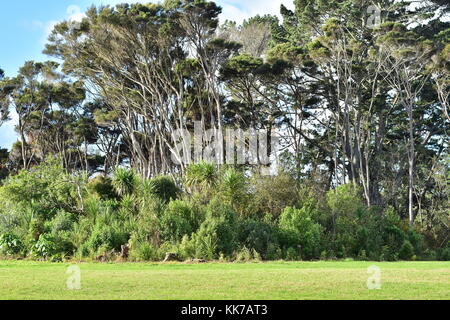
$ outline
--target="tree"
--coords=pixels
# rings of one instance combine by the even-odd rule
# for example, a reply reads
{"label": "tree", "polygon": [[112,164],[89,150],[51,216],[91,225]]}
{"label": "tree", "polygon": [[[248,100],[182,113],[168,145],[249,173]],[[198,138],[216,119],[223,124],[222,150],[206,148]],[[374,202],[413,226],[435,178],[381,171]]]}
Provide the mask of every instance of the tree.
{"label": "tree", "polygon": [[[47,45],[46,53],[64,60],[64,70],[74,76],[86,79],[95,95],[102,98],[108,106],[119,118],[124,140],[127,144],[130,151],[132,165],[145,179],[160,173],[174,173],[178,170],[184,171],[185,165],[181,151],[175,148],[173,139],[177,132],[186,131],[193,121],[200,120],[205,128],[208,127],[220,132],[222,127],[222,100],[221,87],[216,75],[220,67],[227,58],[237,50],[238,45],[214,37],[221,9],[210,1],[185,1],[178,2],[168,1],[160,5],[127,4],[110,7],[90,8],[79,30],[72,30],[67,21],[56,26]],[[172,156],[180,164],[177,168],[172,162]]]}
{"label": "tree", "polygon": [[1,83],[0,92],[0,127],[8,120],[9,112],[9,106],[8,91],[11,89],[3,86],[2,81],[4,78],[4,72],[0,67],[0,85]]}
{"label": "tree", "polygon": [[432,55],[432,43],[419,37],[413,32],[407,30],[404,26],[397,24],[391,23],[381,26],[383,35],[379,37],[378,42],[380,48],[379,55],[387,57],[382,67],[386,74],[386,78],[398,96],[398,100],[407,111],[408,119],[408,130],[409,138],[408,156],[409,160],[408,181],[408,209],[410,226],[412,227],[414,223],[414,180],[416,161],[416,144],[415,140],[416,126],[415,121],[416,105],[421,95],[429,76],[425,72],[425,68]]}

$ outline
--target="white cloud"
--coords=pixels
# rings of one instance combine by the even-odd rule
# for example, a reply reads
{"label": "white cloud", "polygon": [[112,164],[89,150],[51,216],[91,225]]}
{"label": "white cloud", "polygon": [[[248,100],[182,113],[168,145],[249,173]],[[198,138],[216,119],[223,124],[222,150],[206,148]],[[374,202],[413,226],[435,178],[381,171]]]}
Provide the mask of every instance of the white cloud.
{"label": "white cloud", "polygon": [[235,21],[241,23],[246,19],[259,14],[260,15],[268,14],[280,16],[280,8],[282,4],[288,8],[293,10],[293,0],[243,0],[245,1],[237,0],[222,0],[217,2],[223,7],[223,13],[221,17],[222,22],[227,19]]}

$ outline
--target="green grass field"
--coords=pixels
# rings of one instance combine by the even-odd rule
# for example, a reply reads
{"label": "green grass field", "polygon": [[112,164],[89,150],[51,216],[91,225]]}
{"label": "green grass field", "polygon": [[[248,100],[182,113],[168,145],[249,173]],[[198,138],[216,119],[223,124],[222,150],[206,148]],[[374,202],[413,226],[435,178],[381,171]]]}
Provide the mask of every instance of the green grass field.
{"label": "green grass field", "polygon": [[[303,299],[450,299],[450,262],[398,262],[394,263],[366,262],[304,262],[290,263],[286,262],[233,264],[142,264],[138,263],[114,264],[84,263],[78,264],[81,270],[81,290],[68,290],[66,285],[67,277],[66,271],[69,264],[65,263],[57,264],[38,262],[0,261],[0,300],[28,299],[63,300],[80,299],[84,300],[99,299],[177,300],[182,299],[203,300],[216,299],[220,300],[237,299],[263,300],[274,299],[298,300]],[[377,265],[381,270],[381,290],[368,290],[367,285],[368,274],[367,267]]]}

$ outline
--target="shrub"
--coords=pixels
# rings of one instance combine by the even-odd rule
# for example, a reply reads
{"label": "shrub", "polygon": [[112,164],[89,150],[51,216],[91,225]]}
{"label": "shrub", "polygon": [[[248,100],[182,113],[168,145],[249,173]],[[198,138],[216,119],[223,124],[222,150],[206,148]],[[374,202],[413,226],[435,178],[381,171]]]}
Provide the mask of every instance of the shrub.
{"label": "shrub", "polygon": [[17,255],[21,254],[24,249],[24,245],[21,239],[15,235],[11,233],[7,233],[0,236],[0,254],[9,255]]}
{"label": "shrub", "polygon": [[94,195],[98,197],[103,200],[113,199],[117,199],[118,196],[113,185],[111,178],[106,177],[102,175],[95,178],[89,181],[87,187],[89,194]]}
{"label": "shrub", "polygon": [[46,232],[45,225],[43,221],[39,219],[34,219],[30,222],[29,231],[29,236],[33,239],[37,241],[41,235],[45,233]]}
{"label": "shrub", "polygon": [[248,201],[249,197],[247,189],[247,180],[244,174],[234,169],[227,169],[222,175],[219,182],[218,189],[218,196],[222,202],[232,207],[236,212],[240,214],[244,214],[246,210],[248,205]]}
{"label": "shrub", "polygon": [[114,250],[119,251],[122,245],[124,245],[128,242],[129,238],[128,234],[124,231],[114,226],[108,225],[97,224],[93,231],[88,241],[88,248],[93,252],[97,252],[100,247],[104,247],[106,251]]}
{"label": "shrub", "polygon": [[249,262],[253,260],[253,257],[252,250],[251,250],[244,246],[243,248],[236,253],[236,256],[235,261],[238,262]]}
{"label": "shrub", "polygon": [[399,258],[403,260],[411,260],[414,255],[414,249],[412,245],[409,241],[406,240],[402,245],[398,254]]}
{"label": "shrub", "polygon": [[116,193],[120,196],[131,195],[136,191],[138,183],[138,179],[136,175],[133,170],[119,167],[115,171],[113,176],[112,183]]}
{"label": "shrub", "polygon": [[278,217],[286,207],[293,207],[297,205],[299,198],[298,191],[296,187],[297,183],[291,176],[285,173],[281,173],[280,175],[272,177],[256,177],[252,180],[254,189],[253,196],[253,200],[255,204],[256,210],[263,214],[268,213],[276,217]]}
{"label": "shrub", "polygon": [[216,255],[220,252],[227,254],[231,254],[236,247],[237,216],[233,209],[217,200],[212,200],[207,209],[206,218],[201,227],[199,234],[204,237],[208,235],[208,232],[217,237],[216,241],[212,238],[213,243],[216,242]]}
{"label": "shrub", "polygon": [[218,229],[216,222],[211,223],[203,224],[198,232],[194,234],[191,241],[194,243],[195,249],[195,258],[199,258],[203,259],[212,260],[219,256],[221,252],[218,249],[218,245],[219,241],[216,228]]}
{"label": "shrub", "polygon": [[440,251],[439,249],[437,256],[440,261],[450,261],[450,248],[448,247],[444,248],[443,247]]}
{"label": "shrub", "polygon": [[276,260],[280,260],[283,258],[282,251],[278,244],[272,243],[271,242],[268,246],[266,257],[267,260],[276,261]]}
{"label": "shrub", "polygon": [[302,258],[308,259],[319,256],[320,250],[320,242],[322,230],[322,227],[313,220],[314,210],[311,208],[305,207],[301,209],[286,208],[280,217],[279,225],[282,235],[282,243],[287,247],[301,248],[301,254]]}
{"label": "shrub", "polygon": [[214,164],[203,162],[195,164],[191,164],[187,169],[185,177],[185,183],[187,187],[194,189],[197,191],[205,191],[216,186],[218,176],[217,174],[217,170]]}
{"label": "shrub", "polygon": [[348,215],[354,216],[358,214],[358,212],[364,209],[364,205],[363,200],[361,196],[361,191],[359,187],[354,184],[347,184],[339,187],[335,190],[332,190],[327,193],[327,203],[329,207],[335,216]]}
{"label": "shrub", "polygon": [[168,176],[159,176],[143,183],[144,192],[144,196],[155,196],[162,200],[163,202],[167,203],[178,198],[181,192],[181,191],[172,178]]}
{"label": "shrub", "polygon": [[291,247],[287,249],[286,254],[286,260],[291,261],[295,261],[299,259],[298,254],[296,250],[293,248]]}
{"label": "shrub", "polygon": [[266,222],[255,219],[244,219],[239,223],[238,234],[238,240],[240,244],[248,248],[251,248],[262,254],[266,256],[269,244],[272,243],[277,242],[277,238],[276,231],[273,226]]}
{"label": "shrub", "polygon": [[397,252],[387,245],[384,245],[381,250],[380,259],[382,261],[397,261],[399,257]]}
{"label": "shrub", "polygon": [[[79,208],[80,198],[78,190],[83,190],[86,180],[85,175],[67,174],[57,159],[52,158],[36,166],[31,170],[27,171],[22,171],[18,174],[8,178],[0,189],[0,201],[2,209],[6,207],[11,211],[7,214],[21,219],[30,212],[32,217],[27,217],[27,224],[33,219],[39,220],[43,222],[50,220],[62,209],[66,209]],[[21,225],[24,227],[25,223]]]}
{"label": "shrub", "polygon": [[185,235],[182,240],[179,246],[178,252],[181,258],[184,260],[192,259],[196,257],[196,245],[195,241],[191,241],[190,237],[187,235]]}
{"label": "shrub", "polygon": [[252,250],[253,260],[256,261],[262,261],[262,258],[259,252],[254,249]]}
{"label": "shrub", "polygon": [[58,245],[55,237],[51,235],[47,234],[42,234],[33,246],[32,249],[32,253],[35,257],[39,258],[43,258],[47,259],[58,253]]}
{"label": "shrub", "polygon": [[160,225],[161,235],[163,239],[168,241],[175,242],[180,241],[184,235],[190,235],[198,229],[200,223],[200,219],[194,208],[187,202],[179,200],[171,201],[163,215],[160,219]]}
{"label": "shrub", "polygon": [[60,211],[51,222],[51,230],[53,234],[56,234],[62,231],[68,231],[72,230],[76,220],[73,214],[64,211]]}
{"label": "shrub", "polygon": [[217,186],[218,176],[217,170],[214,164],[201,162],[196,164],[191,164],[187,169],[184,179],[184,184],[187,190],[193,198],[195,200],[202,204],[207,204],[212,197],[214,192],[215,187]]}
{"label": "shrub", "polygon": [[131,245],[130,256],[131,259],[137,261],[158,261],[159,256],[158,255],[158,250],[149,243],[147,242],[137,242]]}
{"label": "shrub", "polygon": [[414,253],[420,256],[422,256],[424,251],[425,244],[424,243],[424,237],[416,231],[414,230],[409,230],[406,236],[408,240],[411,244],[413,248]]}

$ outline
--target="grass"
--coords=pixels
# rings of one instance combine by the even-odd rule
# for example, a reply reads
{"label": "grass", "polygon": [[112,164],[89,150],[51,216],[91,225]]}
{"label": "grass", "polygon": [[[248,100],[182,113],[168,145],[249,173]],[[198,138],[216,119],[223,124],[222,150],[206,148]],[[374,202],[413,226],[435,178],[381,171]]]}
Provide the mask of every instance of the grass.
{"label": "grass", "polygon": [[[116,264],[82,263],[78,265],[81,269],[81,290],[68,290],[66,286],[68,263],[57,264],[42,262],[14,261],[0,261],[0,299],[5,300],[25,299],[30,300],[42,299],[47,300],[101,300],[105,299],[160,300],[227,300],[231,299],[268,300],[343,299],[450,299],[450,262],[291,262],[282,262],[235,264],[148,264],[134,263]],[[381,269],[381,282],[382,286],[380,290],[368,290],[367,285],[368,274],[366,269],[374,264]]]}

